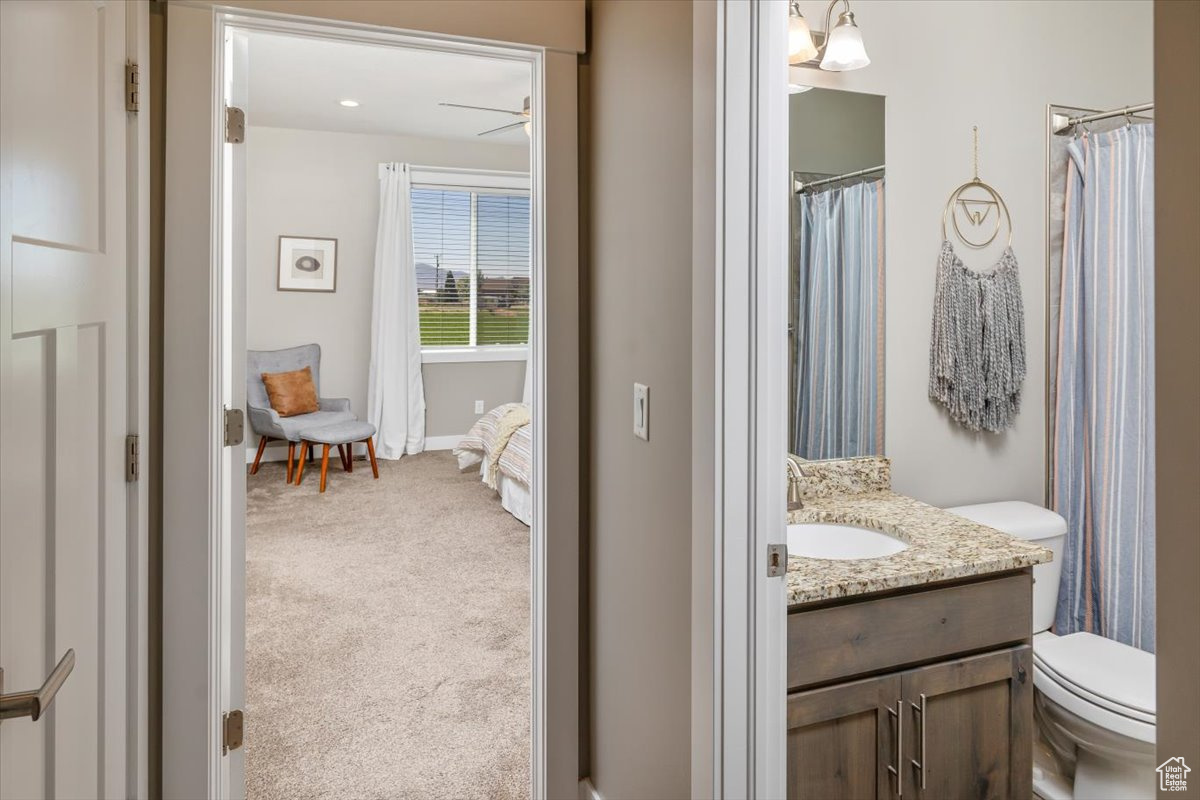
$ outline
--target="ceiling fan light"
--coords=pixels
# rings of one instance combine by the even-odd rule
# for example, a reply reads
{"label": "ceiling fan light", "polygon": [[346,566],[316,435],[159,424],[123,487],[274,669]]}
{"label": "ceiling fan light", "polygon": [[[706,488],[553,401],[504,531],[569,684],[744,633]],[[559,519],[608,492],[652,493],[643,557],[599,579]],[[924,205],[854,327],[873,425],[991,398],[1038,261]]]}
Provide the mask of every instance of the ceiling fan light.
{"label": "ceiling fan light", "polygon": [[531,138],[531,121],[527,121],[523,123],[522,127],[527,137]]}
{"label": "ceiling fan light", "polygon": [[828,71],[848,71],[863,68],[871,63],[867,55],[860,30],[855,22],[853,12],[847,11],[841,14],[837,24],[828,35],[824,56],[820,64],[820,69]]}
{"label": "ceiling fan light", "polygon": [[806,20],[800,12],[798,2],[794,0],[789,5],[788,38],[788,58],[789,64],[801,64],[814,58],[818,55],[818,50],[813,41],[811,31]]}

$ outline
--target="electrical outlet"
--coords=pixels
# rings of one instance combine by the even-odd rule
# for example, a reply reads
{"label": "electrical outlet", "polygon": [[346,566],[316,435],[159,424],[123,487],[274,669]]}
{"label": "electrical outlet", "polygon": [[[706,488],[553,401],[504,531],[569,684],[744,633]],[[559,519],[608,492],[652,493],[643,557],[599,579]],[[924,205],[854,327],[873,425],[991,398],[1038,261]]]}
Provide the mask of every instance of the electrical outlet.
{"label": "electrical outlet", "polygon": [[639,383],[634,383],[634,435],[648,442],[648,417],[649,391],[647,386]]}
{"label": "electrical outlet", "polygon": [[474,411],[476,414],[480,414],[484,413],[484,400],[476,400],[474,406]]}

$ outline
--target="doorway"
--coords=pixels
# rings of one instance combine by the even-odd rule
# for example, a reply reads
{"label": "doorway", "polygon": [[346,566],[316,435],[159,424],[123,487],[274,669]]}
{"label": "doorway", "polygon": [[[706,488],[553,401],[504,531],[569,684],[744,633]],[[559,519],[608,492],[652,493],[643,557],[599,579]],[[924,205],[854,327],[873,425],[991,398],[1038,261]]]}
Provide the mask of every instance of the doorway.
{"label": "doorway", "polygon": [[[372,159],[369,183],[383,182],[389,166],[403,165],[409,173],[408,210],[426,387],[425,442],[395,460],[380,458],[375,479],[363,439],[331,443],[332,463],[323,458],[323,442],[315,440],[315,463],[296,459],[293,479],[288,482],[283,442],[268,441],[258,470],[244,489],[239,478],[261,441],[252,413],[246,421],[246,440],[212,452],[213,476],[222,512],[209,522],[215,569],[211,598],[228,598],[211,604],[215,661],[207,677],[212,705],[245,711],[246,747],[215,752],[209,762],[222,796],[277,796],[322,790],[320,786],[284,783],[281,795],[256,791],[255,698],[267,708],[272,697],[286,709],[297,677],[312,677],[300,693],[346,703],[355,711],[340,723],[353,739],[376,714],[375,739],[403,762],[405,743],[437,753],[460,731],[472,749],[497,734],[472,725],[482,717],[503,715],[508,729],[524,732],[524,740],[504,766],[482,766],[502,775],[503,796],[536,796],[544,773],[540,725],[544,680],[538,661],[544,636],[542,612],[545,557],[541,401],[544,396],[543,224],[541,87],[542,57],[540,51],[286,21],[281,18],[216,14],[213,28],[219,54],[212,68],[216,99],[212,118],[224,118],[227,105],[247,112],[242,143],[222,125],[216,132],[210,180],[219,205],[211,232],[217,262],[212,352],[218,371],[212,390],[220,405],[233,410],[252,407],[246,351],[274,352],[319,343],[320,398],[347,401],[351,414],[385,432],[368,391],[333,390],[340,370],[345,374],[352,349],[338,346],[335,337],[357,324],[364,328],[368,351],[348,371],[367,377],[372,349],[372,252],[376,246],[377,220],[349,213],[370,234],[366,250],[321,228],[322,214],[302,229],[280,228],[284,221],[263,221],[264,208],[276,213],[287,199],[303,199],[303,190],[283,190],[302,168],[328,166],[327,159],[296,157],[288,174],[286,139],[297,131],[280,118],[256,131],[255,104],[272,95],[256,86],[253,70],[269,58],[270,46],[255,50],[255,42],[292,40],[314,64],[326,49],[337,62],[347,55],[338,48],[358,47],[371,58],[492,61],[504,70],[518,65],[528,78],[524,96],[485,104],[475,97],[455,96],[448,83],[437,100],[474,126],[463,140],[502,125],[478,125],[489,112],[448,105],[498,106],[522,116],[514,131],[526,156],[524,171],[505,163],[465,164],[447,156],[448,149],[426,148],[420,155],[368,155],[363,143],[371,130],[352,131],[360,146],[342,149]],[[502,551],[522,558],[506,565],[506,574],[520,577],[524,594],[512,605],[524,646],[499,648],[509,678],[517,661],[524,672],[510,696],[520,699],[520,712],[488,690],[487,679],[472,686],[474,700],[438,697],[446,683],[404,685],[386,674],[399,658],[466,673],[493,654],[484,647],[473,658],[468,649],[447,653],[444,647],[471,628],[488,629],[490,604],[478,594],[498,581],[472,572]],[[427,636],[399,626],[404,635],[378,648],[402,591],[386,586],[387,565],[369,551],[378,541],[347,539],[345,534],[381,534],[399,539],[461,514],[459,547],[447,538],[406,553],[408,563],[424,567],[441,553],[443,572],[424,576],[432,593],[425,608],[443,612],[441,618],[409,608],[399,617],[423,623]],[[468,463],[450,448],[502,400],[527,403],[528,488],[519,503],[497,478],[480,482],[480,462]],[[434,417],[448,405],[436,379],[480,362],[490,375],[514,365],[521,375],[513,397],[469,394],[468,423]],[[328,718],[308,727],[331,738],[288,740],[302,718],[278,726],[274,753],[307,758],[332,742],[343,746]],[[367,299],[367,310],[332,312],[329,345],[313,340],[331,300],[352,288],[355,272]],[[495,243],[500,218],[509,234],[524,222],[525,236],[511,235],[502,248],[506,257],[527,260],[524,277],[497,266],[483,245]],[[308,577],[333,581],[311,610],[328,615],[323,623],[287,601],[297,586],[313,587]],[[469,495],[508,536],[502,546],[486,547],[487,526],[464,511],[462,496]],[[320,263],[317,276],[328,281],[327,292],[288,292],[307,277],[295,266],[306,256]],[[296,586],[279,585],[289,565],[279,566],[308,537],[309,548],[299,548],[309,567],[300,569]],[[273,324],[255,331],[255,315],[285,298],[299,301]],[[327,634],[324,665],[302,662],[305,636]],[[363,101],[342,85],[334,111],[346,113],[388,104]],[[344,775],[379,775],[379,758],[366,754],[356,763],[343,765]],[[446,71],[436,68],[408,78],[429,94],[445,79]],[[410,786],[414,793],[428,795],[428,785],[453,793],[457,786],[442,774]],[[285,679],[256,694],[256,665]],[[315,770],[331,781],[330,792],[345,792],[347,785],[325,766]],[[353,563],[378,569],[380,591],[370,591],[366,568],[350,572]],[[291,73],[292,88],[313,99],[316,86]],[[395,687],[393,710],[379,707],[379,686]],[[306,124],[316,139],[339,133],[310,118]],[[371,601],[382,607],[381,617],[361,630],[351,630],[369,616]],[[318,194],[330,193],[330,174],[311,180]],[[364,68],[357,77],[397,74],[378,65]],[[407,502],[395,502],[379,492],[390,482]],[[347,212],[345,197],[323,217],[327,227],[335,212]],[[429,715],[403,716],[428,698]],[[256,172],[273,160],[274,177],[264,182]],[[466,611],[460,630],[452,626],[454,608]],[[345,654],[346,631],[363,634]],[[460,85],[480,92],[479,74]],[[331,608],[338,578],[346,592]],[[480,545],[480,553],[464,552],[463,542]],[[442,728],[431,736],[427,723],[436,718]],[[370,187],[368,205],[378,198],[378,185]],[[369,508],[386,509],[390,505],[397,513],[368,513]],[[303,323],[285,335],[285,321]],[[260,141],[262,158],[256,161],[254,136]],[[526,334],[519,344],[515,330],[523,325]],[[300,441],[291,443],[307,455],[308,448]],[[213,732],[223,745],[224,726]],[[494,457],[481,466],[496,469]],[[443,241],[427,241],[434,231]],[[456,728],[455,719],[472,723]],[[295,762],[279,773],[294,772]],[[474,411],[482,398],[483,414]],[[301,511],[295,522],[285,517]],[[456,340],[465,329],[467,342]]]}

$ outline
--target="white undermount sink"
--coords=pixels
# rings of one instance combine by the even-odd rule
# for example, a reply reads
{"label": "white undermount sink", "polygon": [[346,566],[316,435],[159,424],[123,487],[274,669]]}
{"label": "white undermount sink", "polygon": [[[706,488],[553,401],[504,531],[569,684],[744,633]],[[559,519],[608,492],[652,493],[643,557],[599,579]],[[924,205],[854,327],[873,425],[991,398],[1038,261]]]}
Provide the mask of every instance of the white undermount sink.
{"label": "white undermount sink", "polygon": [[908,544],[895,537],[883,532],[850,524],[822,523],[800,523],[789,525],[787,536],[788,554],[810,558],[840,560],[857,560],[879,558],[899,553],[907,548]]}

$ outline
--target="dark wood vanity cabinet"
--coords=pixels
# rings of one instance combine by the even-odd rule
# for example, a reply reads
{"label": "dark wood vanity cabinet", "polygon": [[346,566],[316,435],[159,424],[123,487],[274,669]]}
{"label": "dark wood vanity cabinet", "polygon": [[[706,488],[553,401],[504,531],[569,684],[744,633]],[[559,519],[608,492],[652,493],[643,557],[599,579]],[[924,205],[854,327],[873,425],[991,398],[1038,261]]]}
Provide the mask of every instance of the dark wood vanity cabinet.
{"label": "dark wood vanity cabinet", "polygon": [[896,708],[901,704],[901,676],[887,675],[789,695],[787,714],[787,797],[829,800],[870,800],[892,796],[895,780],[888,769],[894,767],[897,744]]}
{"label": "dark wood vanity cabinet", "polygon": [[[953,654],[962,644],[962,616],[979,618],[979,606],[957,608],[941,601],[969,598],[994,600],[1007,593],[1018,608],[1028,605],[1031,584],[1027,572],[988,581],[931,589],[855,603],[849,615],[801,611],[789,617],[789,677],[806,674],[804,669],[791,670],[791,659],[804,657],[804,641],[813,643],[818,663],[835,663],[822,648],[849,648],[848,669],[867,664],[880,673],[808,688],[791,683],[787,712],[787,797],[808,800],[862,800],[866,798],[917,798],[921,800],[956,800],[1024,798],[1032,795],[1033,685],[1029,616],[1020,630],[996,628],[990,650],[980,653],[975,635],[970,654]],[[922,637],[911,639],[908,649],[898,649],[890,635],[875,635],[875,629],[839,627],[835,624],[910,612],[914,609],[935,610]],[[818,667],[814,673],[828,682],[828,672]],[[880,667],[881,659],[893,661],[893,668]],[[834,611],[852,607],[832,605],[823,610]]]}

